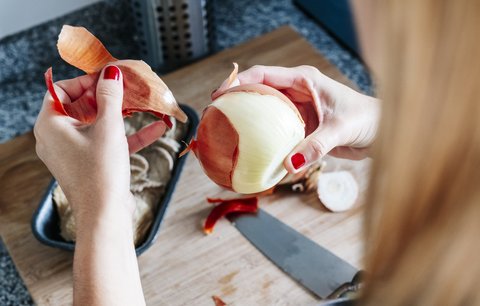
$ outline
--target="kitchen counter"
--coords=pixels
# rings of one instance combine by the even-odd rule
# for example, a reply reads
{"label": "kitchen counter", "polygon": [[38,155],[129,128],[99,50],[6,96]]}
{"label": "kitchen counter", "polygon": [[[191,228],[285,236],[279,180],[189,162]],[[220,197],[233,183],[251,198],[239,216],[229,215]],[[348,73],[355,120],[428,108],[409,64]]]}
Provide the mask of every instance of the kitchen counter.
{"label": "kitchen counter", "polygon": [[[56,80],[77,76],[79,72],[61,62],[55,47],[58,31],[64,23],[85,26],[97,35],[118,58],[138,58],[139,56],[133,39],[124,33],[132,33],[130,18],[128,12],[128,5],[124,2],[110,0],[87,8],[7,38],[0,41],[0,101],[0,142],[4,142],[31,129],[33,125],[45,91],[43,77],[43,73],[47,67],[54,65]],[[244,1],[230,0],[226,1],[214,0],[214,15],[216,26],[216,51],[230,47],[288,23],[302,35],[361,89],[366,92],[372,92],[368,75],[360,62],[336,43],[333,39],[314,22],[309,19],[288,0],[266,0],[248,4]],[[32,302],[7,253],[0,243],[0,305],[31,305]]]}

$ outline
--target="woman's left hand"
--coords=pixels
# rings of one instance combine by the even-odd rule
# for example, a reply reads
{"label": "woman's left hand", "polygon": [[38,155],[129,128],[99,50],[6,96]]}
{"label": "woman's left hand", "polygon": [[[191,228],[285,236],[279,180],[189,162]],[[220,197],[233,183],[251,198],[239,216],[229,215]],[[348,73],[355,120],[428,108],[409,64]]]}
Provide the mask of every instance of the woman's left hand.
{"label": "woman's left hand", "polygon": [[[97,115],[93,124],[85,124],[73,118],[61,114],[54,110],[52,97],[47,91],[34,131],[37,142],[36,150],[38,155],[46,165],[59,183],[72,207],[76,223],[76,242],[73,269],[74,279],[74,305],[145,305],[133,241],[133,216],[135,201],[130,190],[130,170],[129,153],[136,151],[158,139],[166,129],[165,123],[159,121],[141,130],[134,135],[127,138],[125,134],[122,112],[123,82],[121,71],[115,66],[108,66],[98,75],[88,75],[56,83],[55,88],[60,100],[64,103],[70,103],[85,95],[90,95],[97,105]],[[97,82],[96,91],[86,90]]]}
{"label": "woman's left hand", "polygon": [[[123,80],[121,72],[116,66],[108,66],[98,75],[86,75],[69,80],[60,81],[55,84],[55,91],[63,103],[71,103],[85,95],[89,95],[97,101],[97,116],[95,122],[91,124],[85,124],[73,118],[61,114],[54,110],[52,96],[47,91],[34,130],[35,136],[37,141],[36,150],[39,157],[44,162],[58,182],[72,206],[76,217],[81,217],[86,212],[88,218],[106,209],[111,202],[117,210],[123,207],[118,203],[128,203],[125,208],[132,214],[134,206],[133,196],[130,192],[130,172],[129,153],[136,151],[158,139],[165,132],[166,126],[162,121],[156,122],[140,131],[136,134],[127,138],[125,134],[122,112],[123,86]],[[97,81],[96,92],[88,90]]]}

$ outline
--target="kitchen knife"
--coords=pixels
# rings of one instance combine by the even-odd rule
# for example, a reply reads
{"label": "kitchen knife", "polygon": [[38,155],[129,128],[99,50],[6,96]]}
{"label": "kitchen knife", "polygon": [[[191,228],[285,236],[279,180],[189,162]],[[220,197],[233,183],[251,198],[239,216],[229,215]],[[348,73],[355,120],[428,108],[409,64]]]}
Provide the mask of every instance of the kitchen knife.
{"label": "kitchen knife", "polygon": [[358,271],[356,268],[290,227],[264,211],[259,209],[257,214],[247,214],[234,216],[229,218],[233,225],[260,251],[270,260],[282,270],[316,295],[321,298],[327,297],[334,291],[346,283],[350,282]]}

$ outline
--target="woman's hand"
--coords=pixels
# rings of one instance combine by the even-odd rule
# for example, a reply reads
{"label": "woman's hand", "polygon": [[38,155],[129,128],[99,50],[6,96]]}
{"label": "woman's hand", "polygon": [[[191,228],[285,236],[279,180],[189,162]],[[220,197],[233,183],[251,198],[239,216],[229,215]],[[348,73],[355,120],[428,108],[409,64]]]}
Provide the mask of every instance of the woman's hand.
{"label": "woman's hand", "polygon": [[[329,78],[312,66],[302,66],[291,68],[268,66],[255,66],[238,74],[237,79],[229,87],[242,84],[263,83],[279,90],[292,100],[300,112],[306,124],[306,138],[294,148],[284,161],[285,168],[291,173],[298,172],[327,154],[338,157],[352,159],[361,159],[367,156],[368,147],[373,143],[376,134],[380,113],[380,105],[377,99],[359,93],[348,87]],[[227,89],[226,80],[219,89],[212,94],[213,99]]]}
{"label": "woman's hand", "polygon": [[[159,121],[126,138],[122,115],[123,81],[121,71],[115,66],[108,66],[98,75],[88,75],[69,80],[57,82],[54,88],[62,103],[70,103],[86,95],[97,104],[97,117],[93,124],[85,124],[75,119],[61,114],[54,110],[52,97],[48,92],[45,96],[42,109],[37,120],[34,130],[37,141],[36,152],[58,181],[73,209],[76,222],[76,245],[74,259],[74,305],[145,305],[140,279],[133,240],[133,230],[132,226],[135,201],[130,191],[130,169],[129,154],[136,151],[158,139],[164,132],[166,127],[163,121]],[[97,82],[95,93],[87,89]]]}
{"label": "woman's hand", "polygon": [[[112,206],[116,210],[126,209],[132,215],[134,207],[134,201],[130,189],[130,173],[129,152],[136,151],[156,140],[164,133],[166,126],[161,120],[145,128],[127,139],[124,128],[122,113],[123,85],[122,74],[116,66],[109,66],[99,75],[85,75],[74,79],[57,82],[55,88],[57,94],[63,103],[70,103],[83,96],[88,95],[97,105],[97,118],[93,124],[84,124],[73,118],[59,114],[52,108],[53,100],[51,95],[47,92],[39,115],[34,130],[37,141],[36,147],[37,153],[59,183],[67,198],[72,205],[76,218],[81,218],[86,214],[86,218],[90,219],[96,215],[100,215]],[[91,86],[97,82],[96,92],[85,90]]]}

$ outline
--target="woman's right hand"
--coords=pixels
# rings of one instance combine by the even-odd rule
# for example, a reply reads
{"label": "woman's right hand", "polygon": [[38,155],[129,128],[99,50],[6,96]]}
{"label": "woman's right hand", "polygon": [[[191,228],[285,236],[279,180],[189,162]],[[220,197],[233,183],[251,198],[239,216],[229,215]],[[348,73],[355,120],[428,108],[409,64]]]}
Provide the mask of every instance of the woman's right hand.
{"label": "woman's right hand", "polygon": [[260,83],[276,88],[290,98],[299,110],[306,124],[306,138],[294,148],[284,161],[285,168],[291,173],[296,173],[328,154],[336,157],[352,159],[361,159],[367,157],[368,149],[373,142],[376,134],[380,115],[380,104],[379,100],[360,93],[324,75],[317,69],[311,66],[301,66],[290,68],[271,66],[255,66],[238,74],[236,79],[229,86],[226,80],[219,89],[212,94],[212,98],[216,98],[229,87],[245,84]]}

